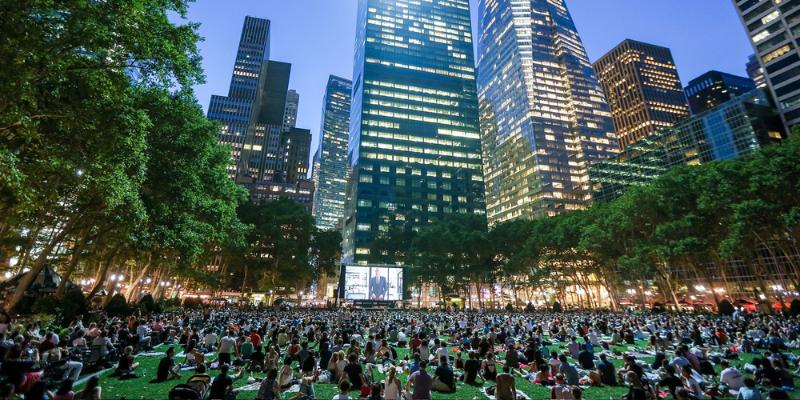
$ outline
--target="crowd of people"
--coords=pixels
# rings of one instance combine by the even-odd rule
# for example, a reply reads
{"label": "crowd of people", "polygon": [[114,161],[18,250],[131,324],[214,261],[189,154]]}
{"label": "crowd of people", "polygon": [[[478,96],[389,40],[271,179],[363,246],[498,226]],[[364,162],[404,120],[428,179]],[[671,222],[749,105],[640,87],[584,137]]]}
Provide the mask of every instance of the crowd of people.
{"label": "crowd of people", "polygon": [[[373,311],[300,309],[287,311],[229,308],[190,310],[123,319],[98,317],[87,325],[80,316],[70,324],[68,337],[32,324],[19,324],[0,316],[0,373],[3,377],[0,399],[19,397],[40,400],[102,399],[99,375],[91,372],[111,370],[103,379],[143,379],[143,384],[176,383],[166,398],[231,399],[247,385],[258,400],[287,398],[315,399],[318,385],[337,385],[336,399],[429,400],[434,392],[447,393],[457,397],[471,386],[484,397],[502,400],[529,398],[519,382],[545,386],[551,399],[588,399],[593,387],[626,387],[624,400],[642,400],[668,397],[681,400],[727,398],[746,400],[798,398],[793,385],[798,372],[800,318],[739,312],[730,317],[702,314],[664,314],[575,311],[565,313],[461,312],[398,310]],[[155,345],[166,345],[153,378],[138,375],[137,356],[150,355]],[[83,389],[77,392],[72,387],[81,378]],[[247,382],[236,382],[248,374]]]}

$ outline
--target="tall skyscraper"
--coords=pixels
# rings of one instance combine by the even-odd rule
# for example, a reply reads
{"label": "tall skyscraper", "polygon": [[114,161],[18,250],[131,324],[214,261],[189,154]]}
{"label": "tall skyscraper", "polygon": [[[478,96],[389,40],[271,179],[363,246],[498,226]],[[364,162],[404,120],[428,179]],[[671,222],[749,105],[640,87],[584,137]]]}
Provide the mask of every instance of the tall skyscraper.
{"label": "tall skyscraper", "polygon": [[749,78],[734,75],[718,71],[709,71],[690,81],[684,91],[689,102],[689,106],[692,114],[698,114],[713,108],[734,98],[757,89],[755,83]]}
{"label": "tall skyscraper", "polygon": [[683,90],[671,52],[668,48],[629,39],[626,39],[595,62],[594,67],[608,100],[621,149],[625,149],[629,145],[662,129],[669,127],[688,116],[689,112]]}
{"label": "tall skyscraper", "polygon": [[[220,142],[232,147],[232,164],[229,170],[231,178],[248,189],[254,199],[272,199],[286,195],[310,206],[313,189],[308,182],[302,182],[307,172],[311,137],[309,130],[295,128],[297,97],[292,100],[288,87],[291,69],[291,64],[269,60],[270,24],[268,20],[247,16],[243,27],[228,96],[212,96],[207,118],[221,123]],[[292,127],[284,129],[287,114],[293,109]],[[293,108],[287,105],[287,92],[293,104]]]}
{"label": "tall skyscraper", "polygon": [[348,200],[345,213],[343,256],[345,261],[366,262],[374,239],[393,224],[408,224],[414,229],[454,213],[485,214],[483,182],[469,4],[469,0],[360,0],[357,19],[348,159],[349,163]]}
{"label": "tall skyscraper", "polygon": [[766,78],[764,75],[764,70],[762,66],[758,57],[754,53],[748,57],[748,61],[746,64],[746,70],[749,78],[754,81],[757,88],[766,88],[767,86]]}
{"label": "tall skyscraper", "polygon": [[262,75],[262,68],[269,59],[270,20],[256,18],[248,16],[245,20],[241,36],[228,96],[212,95],[207,118],[221,123],[220,143],[231,147],[233,162],[229,169],[229,176],[236,177],[245,141],[259,90],[259,82]]}
{"label": "tall skyscraper", "polygon": [[316,187],[313,204],[313,210],[316,226],[321,229],[329,230],[340,228],[344,214],[346,195],[347,154],[350,120],[352,81],[332,75],[329,78],[323,100],[322,119],[320,131],[321,135],[318,148],[315,154],[314,163],[313,179]]}
{"label": "tall skyscraper", "polygon": [[283,130],[288,131],[292,128],[296,126],[297,116],[299,105],[299,95],[294,89],[290,89],[287,93],[286,97],[286,101],[284,113]]}
{"label": "tall skyscraper", "polygon": [[487,203],[487,214],[491,224],[521,218],[536,218],[587,207],[591,200],[587,165],[617,154],[618,147],[606,101],[565,3],[561,0],[481,0],[479,8],[480,36],[479,40],[478,81],[480,104],[480,118]]}
{"label": "tall skyscraper", "polygon": [[733,0],[734,4],[762,66],[771,92],[777,102],[785,124],[790,127],[800,123],[800,24],[800,1],[794,0]]}
{"label": "tall skyscraper", "polygon": [[719,160],[731,159],[747,155],[762,146],[778,142],[786,136],[780,115],[765,89],[757,89],[728,101],[704,112],[691,116],[669,128],[664,129],[630,146],[617,157],[594,165],[589,169],[596,201],[608,201],[620,196],[627,187],[646,184],[678,166],[697,165]]}

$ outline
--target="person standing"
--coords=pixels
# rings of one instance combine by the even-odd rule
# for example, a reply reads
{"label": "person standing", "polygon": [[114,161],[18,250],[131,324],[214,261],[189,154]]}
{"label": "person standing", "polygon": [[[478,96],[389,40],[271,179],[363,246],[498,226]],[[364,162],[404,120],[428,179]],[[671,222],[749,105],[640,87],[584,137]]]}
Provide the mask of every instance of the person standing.
{"label": "person standing", "polygon": [[386,277],[382,276],[381,277],[380,268],[373,268],[373,275],[370,279],[369,284],[369,300],[386,300],[388,292],[388,283]]}
{"label": "person standing", "polygon": [[236,351],[236,339],[233,331],[228,331],[228,333],[220,339],[219,343],[218,356],[218,361],[220,365],[225,364],[231,365],[232,354]]}

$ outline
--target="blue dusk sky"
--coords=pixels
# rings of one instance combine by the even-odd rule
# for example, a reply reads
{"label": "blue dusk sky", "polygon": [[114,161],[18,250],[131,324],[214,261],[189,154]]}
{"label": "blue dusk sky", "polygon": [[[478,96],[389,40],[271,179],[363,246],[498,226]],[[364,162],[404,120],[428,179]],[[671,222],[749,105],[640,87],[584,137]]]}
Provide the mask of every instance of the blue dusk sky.
{"label": "blue dusk sky", "polygon": [[[311,129],[313,136],[312,157],[319,138],[322,99],[328,76],[332,74],[351,78],[357,0],[199,0],[190,6],[188,20],[201,23],[200,33],[204,40],[200,45],[207,82],[196,87],[197,98],[206,110],[212,94],[226,95],[243,21],[246,15],[271,19],[271,59],[292,63],[290,88],[298,90],[300,98],[297,127]],[[671,48],[683,84],[706,71],[714,69],[745,76],[745,62],[753,51],[731,0],[566,0],[591,61],[595,60],[624,39],[630,38]],[[477,22],[478,0],[470,0],[472,4],[473,32],[477,42]]]}

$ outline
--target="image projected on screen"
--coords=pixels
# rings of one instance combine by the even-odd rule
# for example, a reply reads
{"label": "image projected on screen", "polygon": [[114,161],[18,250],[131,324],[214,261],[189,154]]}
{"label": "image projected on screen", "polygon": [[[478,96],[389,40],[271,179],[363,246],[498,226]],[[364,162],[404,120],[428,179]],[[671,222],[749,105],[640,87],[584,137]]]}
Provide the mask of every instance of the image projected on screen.
{"label": "image projected on screen", "polygon": [[384,267],[356,266],[345,266],[344,287],[345,299],[350,300],[396,301],[402,299],[402,268]]}

